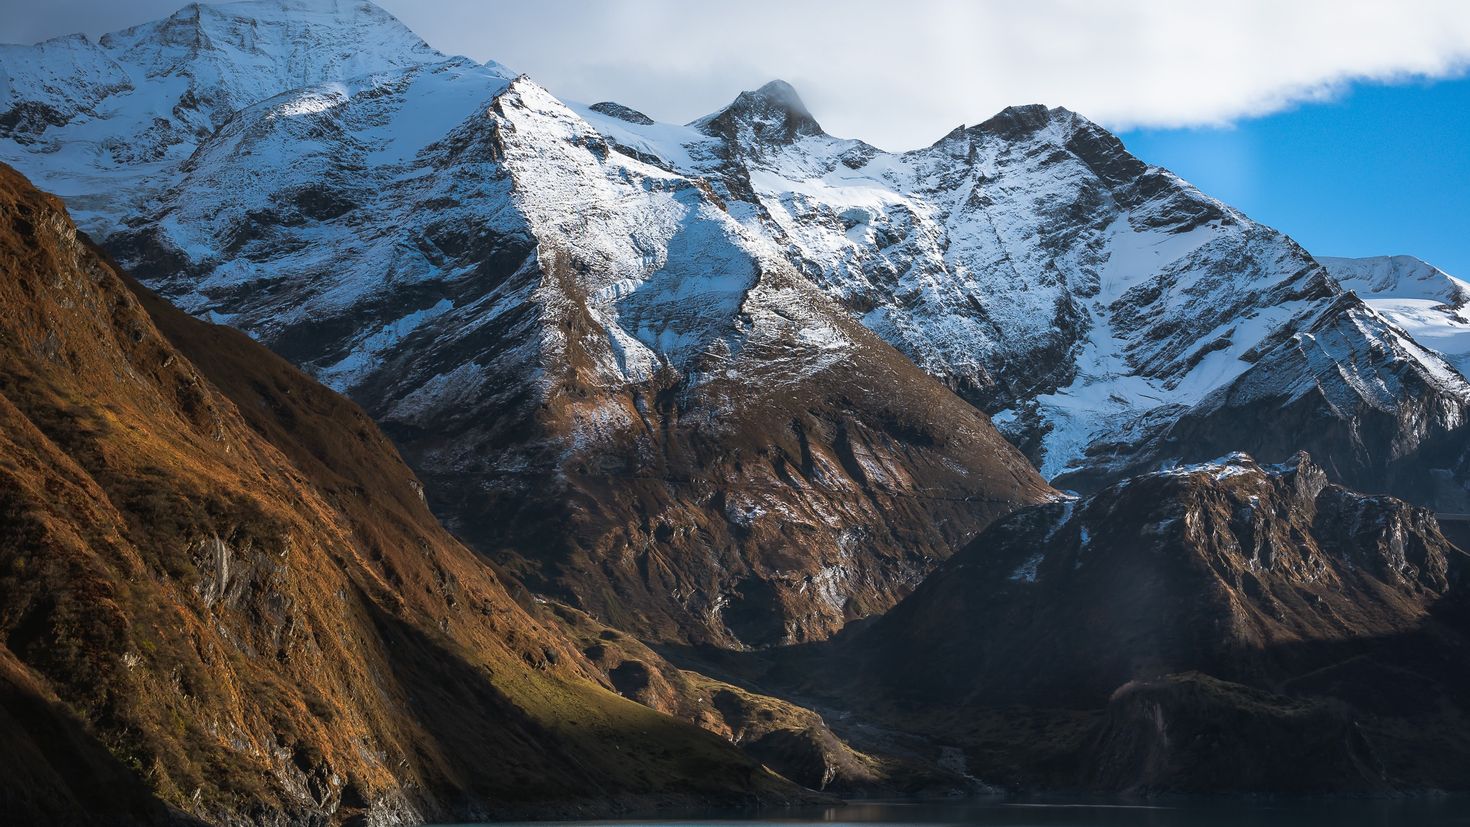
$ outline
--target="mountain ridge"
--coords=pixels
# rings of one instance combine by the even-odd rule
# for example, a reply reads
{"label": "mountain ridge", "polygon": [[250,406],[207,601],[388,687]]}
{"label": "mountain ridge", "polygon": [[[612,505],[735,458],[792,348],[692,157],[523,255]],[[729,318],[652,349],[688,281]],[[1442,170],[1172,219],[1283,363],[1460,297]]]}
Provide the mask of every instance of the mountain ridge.
{"label": "mountain ridge", "polygon": [[[778,250],[734,221],[705,183],[619,151],[575,113],[524,76],[510,81],[467,61],[453,59],[348,83],[293,91],[243,110],[195,154],[155,220],[109,242],[139,273],[187,309],[238,325],[365,404],[398,439],[453,527],[495,557],[514,531],[542,552],[514,563],[521,574],[626,627],[654,635],[766,644],[820,635],[886,606],[969,531],[1010,506],[1049,494],[985,420],[912,368],[789,268]],[[777,620],[737,632],[723,612],[744,600],[777,612]],[[976,511],[950,505],[966,497],[995,504]],[[214,208],[224,191],[234,193],[227,209]],[[280,279],[284,254],[296,278]]]}
{"label": "mountain ridge", "polygon": [[811,789],[864,795],[1004,788],[1142,793],[1399,793],[1464,787],[1470,740],[1461,723],[1469,636],[1465,558],[1420,505],[1470,513],[1470,285],[1411,257],[1316,258],[1290,238],[1132,155],[1118,137],[1065,107],[1015,106],[905,153],[827,135],[792,85],[775,80],[686,125],[661,123],[620,103],[573,104],[499,64],[440,54],[380,8],[346,0],[253,0],[200,6],[109,35],[0,48],[0,156],[64,192],[92,243],[59,206],[0,163],[0,443],[0,696],[0,752],[21,762],[0,804],[59,818],[105,809],[138,821],[376,821],[598,814],[703,802],[813,801]]}

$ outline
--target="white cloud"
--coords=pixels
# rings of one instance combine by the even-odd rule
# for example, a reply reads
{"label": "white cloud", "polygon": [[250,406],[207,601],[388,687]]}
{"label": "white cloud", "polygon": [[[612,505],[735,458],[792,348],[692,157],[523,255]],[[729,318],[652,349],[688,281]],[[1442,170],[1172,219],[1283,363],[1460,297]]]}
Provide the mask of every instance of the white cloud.
{"label": "white cloud", "polygon": [[[440,50],[503,62],[532,76],[562,97],[584,101],[616,99],[663,120],[686,121],[720,107],[741,91],[777,77],[793,82],[828,131],[899,149],[928,144],[959,123],[974,123],[1013,103],[1064,105],[1112,127],[1218,124],[1333,95],[1347,83],[1445,77],[1470,66],[1470,0],[787,0],[378,0]],[[30,41],[90,25],[91,34],[167,15],[184,0],[0,0],[0,39]]]}
{"label": "white cloud", "polygon": [[483,0],[380,0],[440,50],[496,59],[529,74],[561,96],[584,101],[615,99],[665,120],[686,121],[719,107],[740,91],[779,76],[794,84],[830,133],[860,137],[892,149],[928,144],[957,124],[978,122],[1009,104],[1037,102],[1067,106],[1111,127],[1217,124],[1331,96],[1349,82],[1453,76],[1470,65],[1470,3],[1465,0],[1238,0],[1231,2],[1041,0],[1029,2],[830,0],[750,0],[715,3],[662,0],[487,2]]}

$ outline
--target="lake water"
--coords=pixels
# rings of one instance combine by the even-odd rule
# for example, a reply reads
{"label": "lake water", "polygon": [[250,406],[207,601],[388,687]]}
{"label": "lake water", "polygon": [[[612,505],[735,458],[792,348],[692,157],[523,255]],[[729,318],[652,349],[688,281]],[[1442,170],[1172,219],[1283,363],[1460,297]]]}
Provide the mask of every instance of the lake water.
{"label": "lake water", "polygon": [[[690,818],[564,822],[558,824],[588,827],[777,827],[781,825],[821,824],[825,827],[867,827],[880,824],[889,827],[1084,827],[1437,827],[1441,825],[1470,825],[1470,799],[1456,797],[1435,799],[1260,802],[1223,799],[1153,802],[1141,804],[1079,800],[1020,800],[925,803],[857,803],[806,810],[783,811],[752,818]],[[548,827],[547,821],[515,827]]]}

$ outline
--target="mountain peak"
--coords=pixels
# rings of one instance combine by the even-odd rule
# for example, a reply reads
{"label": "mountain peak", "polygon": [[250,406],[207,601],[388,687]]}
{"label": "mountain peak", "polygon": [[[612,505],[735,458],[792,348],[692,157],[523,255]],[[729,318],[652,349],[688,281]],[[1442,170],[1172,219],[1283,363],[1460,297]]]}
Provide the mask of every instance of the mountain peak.
{"label": "mountain peak", "polygon": [[775,79],[754,90],[741,92],[731,104],[718,112],[690,124],[709,134],[722,136],[740,143],[793,143],[801,138],[825,134],[793,86],[783,80]]}
{"label": "mountain peak", "polygon": [[186,6],[168,17],[104,35],[98,44],[110,59],[132,70],[133,76],[185,78],[189,86],[180,107],[172,107],[190,135],[205,136],[214,130],[234,111],[287,90],[421,64],[439,62],[446,59],[388,12],[364,0],[246,0],[227,4]]}
{"label": "mountain peak", "polygon": [[340,78],[359,66],[369,70],[439,60],[444,58],[389,12],[366,0],[243,0],[222,4],[191,4],[162,19],[103,35],[99,42],[106,50],[142,56],[183,51],[189,56],[226,52],[256,63],[268,60],[298,85]]}
{"label": "mountain peak", "polygon": [[987,120],[974,127],[977,131],[995,134],[1010,140],[1020,140],[1053,124],[1077,120],[1076,114],[1062,107],[1048,107],[1042,104],[1030,104],[1009,106]]}
{"label": "mountain peak", "polygon": [[804,106],[795,88],[789,83],[781,79],[773,79],[755,90],[741,93],[786,103],[804,110]]}

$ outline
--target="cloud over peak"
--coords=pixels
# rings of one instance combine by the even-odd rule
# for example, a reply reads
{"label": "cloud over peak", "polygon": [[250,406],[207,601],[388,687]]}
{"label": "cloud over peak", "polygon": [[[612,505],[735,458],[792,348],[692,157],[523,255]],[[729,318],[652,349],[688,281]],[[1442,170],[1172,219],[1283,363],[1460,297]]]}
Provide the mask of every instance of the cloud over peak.
{"label": "cloud over peak", "polygon": [[[778,76],[790,80],[828,131],[898,150],[928,144],[960,123],[977,123],[1010,104],[1064,105],[1110,127],[1215,125],[1333,96],[1349,83],[1449,77],[1470,69],[1470,4],[1462,0],[1227,0],[1186,4],[1169,0],[1029,0],[918,0],[900,5],[882,0],[745,0],[720,4],[677,0],[539,0],[535,3],[476,0],[377,0],[442,52],[496,60],[527,73],[562,97],[583,101],[616,100],[663,120],[687,121],[719,109],[738,93]],[[103,31],[168,15],[182,0],[53,0],[46,4],[0,0],[0,41],[27,42],[74,31],[80,20]]]}
{"label": "cloud over peak", "polygon": [[1445,77],[1470,66],[1470,5],[1460,0],[1240,0],[1207,4],[1149,0],[1044,0],[1016,3],[945,0],[899,4],[874,0],[756,0],[720,4],[659,0],[624,0],[611,4],[551,0],[523,7],[472,0],[382,1],[441,50],[495,58],[532,74],[559,95],[587,100],[615,98],[665,120],[686,121],[725,105],[737,92],[778,76],[792,81],[828,131],[899,149],[928,144],[959,123],[980,121],[1008,105],[1035,102],[1067,107],[1114,128],[1216,124],[1330,96],[1350,82]]}

